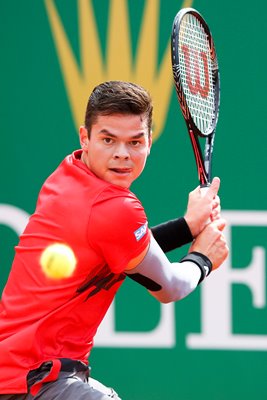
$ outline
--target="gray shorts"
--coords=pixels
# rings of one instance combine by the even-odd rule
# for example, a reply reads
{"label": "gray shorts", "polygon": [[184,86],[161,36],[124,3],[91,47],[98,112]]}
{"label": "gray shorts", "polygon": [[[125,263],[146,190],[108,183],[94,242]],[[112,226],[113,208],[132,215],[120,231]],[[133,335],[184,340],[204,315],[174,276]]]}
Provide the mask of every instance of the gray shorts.
{"label": "gray shorts", "polygon": [[37,395],[34,396],[30,394],[20,394],[0,395],[0,400],[55,400],[108,400],[112,399],[117,400],[121,400],[115,391],[111,388],[105,386],[93,378],[88,378],[88,373],[84,372],[67,372],[61,371],[56,381],[44,383]]}

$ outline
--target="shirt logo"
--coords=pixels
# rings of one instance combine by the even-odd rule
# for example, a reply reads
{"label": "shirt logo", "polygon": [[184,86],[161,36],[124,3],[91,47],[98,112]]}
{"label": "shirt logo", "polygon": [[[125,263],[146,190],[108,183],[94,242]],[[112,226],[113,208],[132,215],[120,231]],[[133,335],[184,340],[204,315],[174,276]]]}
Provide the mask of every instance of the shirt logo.
{"label": "shirt logo", "polygon": [[136,230],[134,233],[135,236],[137,241],[138,241],[146,234],[147,230],[147,221],[146,223]]}

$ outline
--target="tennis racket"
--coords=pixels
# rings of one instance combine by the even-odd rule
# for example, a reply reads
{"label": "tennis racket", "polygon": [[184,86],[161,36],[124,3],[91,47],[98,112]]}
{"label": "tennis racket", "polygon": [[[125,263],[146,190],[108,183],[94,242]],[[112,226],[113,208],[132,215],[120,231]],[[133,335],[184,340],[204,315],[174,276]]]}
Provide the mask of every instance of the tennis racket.
{"label": "tennis racket", "polygon": [[[213,149],[215,133],[219,113],[220,93],[220,82],[217,57],[212,36],[209,27],[199,12],[192,8],[183,8],[176,14],[173,24],[171,42],[171,49],[173,76],[176,90],[182,113],[186,122],[194,153],[198,174],[199,181],[201,187],[208,187],[211,181],[211,170]],[[204,138],[200,145],[199,138]]]}

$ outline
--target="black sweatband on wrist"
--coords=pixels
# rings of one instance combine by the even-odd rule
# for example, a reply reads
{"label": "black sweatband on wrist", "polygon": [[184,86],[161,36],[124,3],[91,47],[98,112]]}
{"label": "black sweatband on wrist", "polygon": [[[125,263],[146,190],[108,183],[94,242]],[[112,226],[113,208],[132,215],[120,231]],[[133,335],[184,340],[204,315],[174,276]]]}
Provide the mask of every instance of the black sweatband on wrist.
{"label": "black sweatband on wrist", "polygon": [[187,261],[193,262],[199,267],[201,271],[201,275],[200,279],[198,283],[199,284],[209,275],[212,269],[212,264],[209,258],[202,254],[203,253],[195,252],[190,252],[184,257],[180,260],[180,263]]}
{"label": "black sweatband on wrist", "polygon": [[155,239],[161,248],[165,253],[175,249],[191,242],[192,242],[193,238],[190,230],[184,218],[179,218],[177,219],[171,220],[151,228],[152,233]]}

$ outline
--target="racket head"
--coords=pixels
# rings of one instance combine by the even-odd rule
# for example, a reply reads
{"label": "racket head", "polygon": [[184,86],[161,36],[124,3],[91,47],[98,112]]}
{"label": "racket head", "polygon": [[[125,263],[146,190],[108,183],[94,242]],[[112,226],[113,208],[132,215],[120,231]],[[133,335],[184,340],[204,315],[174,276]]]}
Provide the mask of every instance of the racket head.
{"label": "racket head", "polygon": [[171,51],[173,75],[176,90],[183,115],[189,128],[193,130],[194,134],[204,137],[212,135],[215,130],[218,121],[220,100],[220,79],[217,56],[211,32],[206,22],[199,12],[192,8],[183,8],[175,16],[172,29],[171,44]]}

